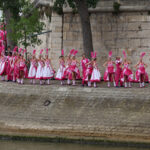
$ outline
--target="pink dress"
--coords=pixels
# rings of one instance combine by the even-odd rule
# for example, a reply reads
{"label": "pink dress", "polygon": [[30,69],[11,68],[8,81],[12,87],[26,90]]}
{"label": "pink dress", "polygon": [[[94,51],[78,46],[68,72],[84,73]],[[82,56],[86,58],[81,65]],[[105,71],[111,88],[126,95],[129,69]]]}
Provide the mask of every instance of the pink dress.
{"label": "pink dress", "polygon": [[94,63],[93,65],[93,69],[90,81],[93,82],[100,82],[101,80],[101,75],[99,70],[98,67],[97,63]]}
{"label": "pink dress", "polygon": [[81,65],[82,69],[81,67],[82,71],[82,78],[85,78],[85,75],[87,67],[86,65],[89,61],[89,59],[86,58],[84,59],[81,60]]}
{"label": "pink dress", "polygon": [[124,82],[125,81],[124,76],[127,76],[128,82],[132,82],[133,80],[133,75],[132,71],[129,67],[129,65],[127,62],[125,65],[124,63],[124,67],[121,75],[121,81]]}
{"label": "pink dress", "polygon": [[76,61],[72,61],[69,67],[68,74],[68,79],[71,80],[72,80],[72,74],[73,72],[76,73],[76,79],[80,79],[80,72],[77,66],[77,62]]}
{"label": "pink dress", "polygon": [[54,72],[50,63],[50,60],[48,59],[46,60],[45,61],[45,65],[43,71],[43,79],[47,80],[53,78],[54,76]]}
{"label": "pink dress", "polygon": [[0,60],[0,75],[6,75],[7,73],[7,57],[3,56],[5,57],[1,57]]}
{"label": "pink dress", "polygon": [[31,60],[30,65],[28,76],[29,79],[35,79],[36,75],[37,68],[36,64],[36,60]]}
{"label": "pink dress", "polygon": [[60,65],[57,73],[55,79],[58,80],[63,80],[64,78],[64,73],[66,69],[65,66],[65,62],[64,61],[60,61]]}
{"label": "pink dress", "polygon": [[89,76],[91,76],[93,71],[93,65],[92,64],[88,64],[87,68],[85,72],[85,75],[83,80],[86,81],[88,81]]}
{"label": "pink dress", "polygon": [[143,75],[145,76],[145,82],[148,82],[149,78],[147,73],[145,69],[145,67],[143,63],[140,63],[137,70],[136,71],[135,78],[135,82],[140,82],[140,76]]}
{"label": "pink dress", "polygon": [[112,79],[111,75],[115,73],[115,68],[114,70],[113,62],[109,62],[105,71],[104,76],[104,81],[110,81],[108,80],[112,81]]}
{"label": "pink dress", "polygon": [[43,61],[39,60],[38,63],[38,65],[36,75],[36,79],[40,80],[43,79],[43,75],[44,65]]}
{"label": "pink dress", "polygon": [[[27,67],[25,61],[26,60],[20,60],[18,64],[19,66],[19,72],[22,71],[24,72],[24,78],[27,78],[28,72]],[[20,76],[19,77],[20,79]]]}

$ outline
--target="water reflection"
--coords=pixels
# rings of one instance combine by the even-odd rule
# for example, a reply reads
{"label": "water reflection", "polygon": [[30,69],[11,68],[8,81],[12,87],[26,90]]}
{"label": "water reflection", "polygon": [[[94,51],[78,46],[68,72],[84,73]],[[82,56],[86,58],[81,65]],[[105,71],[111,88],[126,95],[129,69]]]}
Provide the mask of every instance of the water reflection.
{"label": "water reflection", "polygon": [[145,150],[142,148],[124,148],[116,147],[118,148],[112,147],[107,147],[96,145],[88,145],[72,144],[67,144],[63,143],[65,144],[53,143],[48,143],[32,142],[28,142],[12,141],[0,141],[0,150]]}

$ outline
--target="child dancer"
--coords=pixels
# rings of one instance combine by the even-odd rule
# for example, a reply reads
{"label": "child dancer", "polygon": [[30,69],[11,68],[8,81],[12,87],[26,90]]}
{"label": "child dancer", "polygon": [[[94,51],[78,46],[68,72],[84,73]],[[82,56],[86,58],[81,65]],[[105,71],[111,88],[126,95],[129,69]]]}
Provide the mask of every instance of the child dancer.
{"label": "child dancer", "polygon": [[76,57],[75,57],[78,52],[77,50],[73,50],[72,53],[72,59],[69,69],[69,73],[68,71],[69,75],[68,73],[68,78],[70,81],[71,79],[73,84],[71,85],[75,85],[75,81],[76,79],[80,79],[80,72],[77,66],[78,63],[79,65],[79,63],[76,59]]}
{"label": "child dancer", "polygon": [[28,75],[28,79],[30,79],[30,83],[33,84],[35,84],[35,80],[37,68],[37,60],[35,54],[36,56],[36,50],[33,50],[32,59],[30,61],[30,66]]}
{"label": "child dancer", "polygon": [[7,57],[5,55],[4,51],[4,47],[2,47],[1,50],[0,65],[0,72],[1,80],[4,81],[5,81],[5,77],[7,74]]}
{"label": "child dancer", "polygon": [[139,62],[137,63],[135,67],[136,67],[137,71],[136,72],[135,82],[136,81],[140,83],[140,88],[145,87],[145,85],[144,85],[147,80],[148,82],[148,75],[145,70],[145,69],[147,66],[148,65],[143,62],[143,57],[144,57],[146,53],[144,52],[142,53],[141,53]]}
{"label": "child dancer", "polygon": [[40,52],[39,58],[38,61],[38,65],[36,75],[36,79],[39,80],[40,80],[40,85],[41,85],[44,83],[42,82],[43,78],[43,74],[44,66],[44,62],[42,58],[43,48]]}
{"label": "child dancer", "polygon": [[84,80],[86,77],[85,78],[86,75],[87,65],[85,64],[89,63],[89,58],[88,60],[85,56],[85,54],[83,54],[82,57],[81,63],[80,64],[82,72],[82,86],[84,86]]}
{"label": "child dancer", "polygon": [[93,55],[92,53],[93,57],[92,61],[93,71],[92,70],[91,80],[90,81],[94,83],[94,87],[96,88],[96,83],[101,81],[101,75],[99,70],[98,67],[96,60],[97,60],[96,57],[96,51]]}
{"label": "child dancer", "polygon": [[23,57],[26,52],[26,50],[24,50],[23,53],[23,55],[20,54],[20,59],[18,60],[19,68],[19,73],[18,80],[20,84],[24,84],[24,78],[28,77],[27,76],[27,71],[26,62],[24,58],[25,57]]}
{"label": "child dancer", "polygon": [[[123,83],[124,81],[124,86],[126,89],[128,85],[129,85],[130,89],[131,87],[131,83],[133,80],[133,75],[132,71],[129,67],[129,66],[131,63],[131,62],[127,60],[127,57],[125,51],[123,51],[124,58],[123,65],[124,68],[123,69],[121,77],[122,75],[121,80]],[[127,85],[128,82],[129,84]]]}
{"label": "child dancer", "polygon": [[46,57],[45,55],[46,59],[44,60],[44,64],[43,75],[43,79],[46,80],[47,80],[47,84],[49,85],[50,83],[50,79],[54,77],[54,71],[53,67],[51,63],[51,61],[48,57],[48,49],[46,49]]}
{"label": "child dancer", "polygon": [[[65,67],[64,53],[64,51],[62,48],[61,55],[59,58],[59,67],[58,71],[56,75],[56,79],[55,77],[56,80],[61,80],[61,85],[65,84],[64,83],[64,73],[66,68]],[[68,67],[69,67],[69,66],[68,65]]]}
{"label": "child dancer", "polygon": [[122,60],[118,55],[116,58],[115,65],[116,63],[115,77],[116,87],[119,87],[119,80],[120,82],[120,86],[124,86],[123,85],[121,81],[121,77],[122,69],[121,64],[122,66]]}
{"label": "child dancer", "polygon": [[108,87],[110,87],[110,82],[114,82],[114,88],[116,86],[115,82],[114,73],[115,73],[114,64],[115,64],[112,60],[112,51],[109,52],[108,60],[109,61],[105,62],[103,66],[107,68],[106,69],[104,75],[104,81],[107,81],[108,83]]}
{"label": "child dancer", "polygon": [[[93,64],[91,60],[90,62],[86,64],[87,69],[86,69],[84,78],[82,79],[88,83],[88,87],[91,87],[91,77],[93,70]],[[93,51],[91,54],[92,61],[94,57]]]}

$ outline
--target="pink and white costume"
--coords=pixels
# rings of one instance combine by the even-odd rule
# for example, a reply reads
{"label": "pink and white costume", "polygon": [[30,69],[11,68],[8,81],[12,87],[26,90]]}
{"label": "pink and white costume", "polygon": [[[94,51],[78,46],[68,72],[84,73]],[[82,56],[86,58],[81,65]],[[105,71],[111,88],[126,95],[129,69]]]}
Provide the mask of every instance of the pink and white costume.
{"label": "pink and white costume", "polygon": [[50,63],[50,60],[48,59],[44,61],[45,64],[43,70],[43,79],[46,80],[50,79],[54,77],[54,72]]}
{"label": "pink and white costume", "polygon": [[7,74],[7,58],[8,57],[4,56],[0,58],[0,76],[2,76],[2,80],[5,80],[4,76]]}
{"label": "pink and white costume", "polygon": [[68,75],[68,79],[71,80],[72,80],[72,73],[75,72],[76,74],[76,79],[80,79],[80,72],[77,66],[77,61],[76,60],[74,61],[73,59],[69,67]]}
{"label": "pink and white costume", "polygon": [[105,71],[104,75],[103,79],[104,77],[104,81],[109,81],[109,82],[113,81],[112,78],[112,76],[111,75],[115,73],[115,69],[112,61],[110,62],[108,62],[107,67]]}
{"label": "pink and white costume", "polygon": [[94,62],[93,67],[93,69],[90,81],[93,82],[100,82],[101,80],[101,76],[100,72],[98,68],[98,66],[96,62]]}
{"label": "pink and white costume", "polygon": [[66,69],[65,66],[65,62],[61,60],[60,59],[60,63],[58,71],[55,78],[57,80],[64,80],[64,73]]}
{"label": "pink and white costume", "polygon": [[141,75],[145,76],[144,77],[143,81],[144,80],[143,82],[148,82],[149,81],[148,74],[145,69],[144,63],[140,63],[138,66],[138,68],[135,75],[135,81],[138,82],[142,82],[141,79]]}
{"label": "pink and white costume", "polygon": [[43,79],[43,74],[44,68],[44,64],[42,60],[40,60],[39,59],[38,64],[36,75],[36,79],[41,80]]}
{"label": "pink and white costume", "polygon": [[36,77],[37,68],[36,64],[36,60],[31,60],[30,65],[28,76],[28,79],[35,79]]}
{"label": "pink and white costume", "polygon": [[129,67],[129,64],[127,63],[125,63],[124,66],[121,77],[121,81],[124,82],[125,82],[125,81],[124,77],[127,76],[127,82],[132,82],[133,80],[133,75],[132,71]]}

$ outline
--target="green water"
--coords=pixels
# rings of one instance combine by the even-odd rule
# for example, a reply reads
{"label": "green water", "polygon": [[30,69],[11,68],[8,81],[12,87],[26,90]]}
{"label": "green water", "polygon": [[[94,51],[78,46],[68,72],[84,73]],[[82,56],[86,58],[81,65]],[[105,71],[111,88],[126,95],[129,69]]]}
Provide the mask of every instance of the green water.
{"label": "green water", "polygon": [[113,147],[107,147],[96,145],[88,145],[72,144],[67,144],[51,143],[34,142],[28,142],[12,141],[0,141],[0,150],[145,150],[142,148],[131,148],[115,147],[117,148]]}

